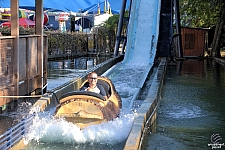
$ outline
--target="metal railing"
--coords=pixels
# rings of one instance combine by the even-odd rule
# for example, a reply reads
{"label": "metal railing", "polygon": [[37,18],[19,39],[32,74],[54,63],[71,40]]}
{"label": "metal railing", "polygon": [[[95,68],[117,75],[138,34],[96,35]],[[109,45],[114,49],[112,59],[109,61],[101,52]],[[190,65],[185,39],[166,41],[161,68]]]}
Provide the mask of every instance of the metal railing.
{"label": "metal railing", "polygon": [[1,135],[0,136],[0,150],[8,150],[10,148],[20,140],[22,139],[23,135],[27,132],[27,128],[30,126],[35,115],[35,114],[32,115],[28,117],[29,118],[24,119],[18,124],[13,127],[8,129],[8,131]]}

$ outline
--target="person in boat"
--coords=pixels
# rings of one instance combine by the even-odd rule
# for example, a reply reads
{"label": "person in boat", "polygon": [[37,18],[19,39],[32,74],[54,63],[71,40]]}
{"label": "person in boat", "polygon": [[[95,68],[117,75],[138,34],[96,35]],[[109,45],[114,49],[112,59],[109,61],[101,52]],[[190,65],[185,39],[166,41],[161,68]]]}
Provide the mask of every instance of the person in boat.
{"label": "person in boat", "polygon": [[107,99],[107,96],[105,90],[103,86],[99,84],[97,84],[98,78],[97,80],[98,76],[96,72],[92,72],[88,74],[88,83],[83,85],[80,89],[80,91],[89,91],[94,92],[100,94],[106,99]]}

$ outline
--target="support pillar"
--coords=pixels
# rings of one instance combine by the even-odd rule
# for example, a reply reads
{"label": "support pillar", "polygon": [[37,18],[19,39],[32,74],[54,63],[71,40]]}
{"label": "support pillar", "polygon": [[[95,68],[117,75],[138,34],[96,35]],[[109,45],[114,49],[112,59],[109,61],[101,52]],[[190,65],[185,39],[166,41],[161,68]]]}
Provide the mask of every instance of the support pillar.
{"label": "support pillar", "polygon": [[35,19],[36,25],[36,34],[39,35],[38,40],[38,65],[37,63],[38,67],[38,76],[39,74],[38,79],[38,86],[37,86],[39,90],[35,92],[37,93],[35,94],[43,94],[43,89],[42,91],[43,85],[43,76],[44,78],[43,71],[43,21],[44,17],[43,12],[44,14],[43,9],[43,0],[35,0],[35,4],[36,8],[35,12],[36,16],[35,18],[36,20]]}

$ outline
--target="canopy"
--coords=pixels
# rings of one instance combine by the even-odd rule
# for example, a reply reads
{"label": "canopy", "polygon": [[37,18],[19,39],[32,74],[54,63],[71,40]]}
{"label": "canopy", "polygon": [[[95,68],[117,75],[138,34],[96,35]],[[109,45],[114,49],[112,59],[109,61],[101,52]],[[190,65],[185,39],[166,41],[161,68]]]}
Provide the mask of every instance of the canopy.
{"label": "canopy", "polygon": [[[19,25],[22,26],[26,28],[27,27],[31,27],[31,28],[35,27],[35,22],[29,19],[25,18],[19,18]],[[1,24],[4,28],[4,26],[11,27],[11,22],[5,22]]]}
{"label": "canopy", "polygon": [[[44,8],[48,8],[60,10],[67,12],[71,11],[74,12],[80,12],[80,11],[92,6],[100,3],[104,4],[104,0],[67,0],[66,2],[61,0],[43,0],[44,4],[43,5]],[[108,0],[109,3],[112,10],[119,12],[121,8],[123,0]],[[30,8],[35,6],[35,0],[18,0],[19,2],[19,6],[22,7],[30,7]],[[0,7],[5,8],[9,8],[10,6],[10,0],[0,0]],[[101,5],[101,10],[103,10],[104,5]],[[128,0],[127,3],[128,4],[130,0]],[[128,7],[128,5],[126,6]]]}

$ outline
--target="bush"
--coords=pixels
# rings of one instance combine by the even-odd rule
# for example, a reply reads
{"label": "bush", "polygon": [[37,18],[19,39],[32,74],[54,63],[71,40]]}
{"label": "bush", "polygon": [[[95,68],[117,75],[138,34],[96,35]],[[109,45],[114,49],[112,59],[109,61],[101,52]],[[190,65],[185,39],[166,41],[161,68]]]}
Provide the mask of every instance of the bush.
{"label": "bush", "polygon": [[[44,34],[48,36],[48,54],[61,54],[76,53],[74,54],[80,53],[93,52],[93,51],[102,53],[107,52],[112,52],[115,44],[115,32],[110,30],[103,26],[93,29],[93,33],[87,33],[89,34],[77,32],[71,32],[73,33],[67,32],[63,33],[59,31],[44,31]],[[20,35],[33,34],[35,34],[35,29],[33,28],[25,28],[21,26],[20,25],[19,31]],[[5,36],[11,35],[10,32],[11,32],[10,28],[6,27],[1,27],[0,31],[4,37]]]}

